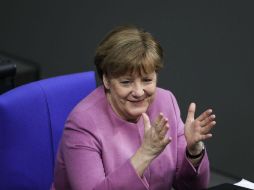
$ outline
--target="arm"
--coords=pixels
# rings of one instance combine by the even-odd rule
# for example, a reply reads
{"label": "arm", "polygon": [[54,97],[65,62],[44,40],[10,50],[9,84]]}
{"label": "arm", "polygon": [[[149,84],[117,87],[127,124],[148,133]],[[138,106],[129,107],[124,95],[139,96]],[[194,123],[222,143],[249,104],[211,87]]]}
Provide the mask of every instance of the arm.
{"label": "arm", "polygon": [[187,158],[186,153],[186,148],[187,146],[185,136],[184,138],[183,123],[181,129],[183,130],[179,130],[178,137],[178,143],[177,164],[177,168],[173,186],[176,190],[180,189],[203,189],[207,188],[207,186],[209,182],[209,162],[206,150],[203,155],[200,159],[197,165],[193,165],[193,163]]}
{"label": "arm", "polygon": [[160,113],[156,120],[154,124],[152,125],[148,116],[145,112],[142,115],[144,122],[144,137],[143,141],[141,145],[137,151],[133,156],[131,159],[131,163],[139,176],[142,177],[144,172],[150,164],[165,148],[171,141],[171,137],[169,137],[166,135],[169,128],[168,121],[168,119],[164,117],[162,113]]}
{"label": "arm", "polygon": [[195,108],[195,104],[191,104],[188,111],[188,116],[184,125],[180,117],[180,111],[178,105],[174,96],[172,94],[172,100],[175,110],[176,119],[178,124],[178,141],[177,166],[177,170],[174,183],[174,187],[177,189],[199,189],[206,188],[208,184],[209,180],[209,163],[206,151],[198,158],[194,159],[191,159],[186,156],[186,149],[190,154],[195,155],[199,154],[202,149],[202,145],[201,141],[211,137],[212,135],[209,133],[211,129],[216,123],[212,120],[216,117],[212,114],[211,110],[207,110],[194,120]]}
{"label": "arm", "polygon": [[[107,175],[105,174],[103,162],[101,152],[102,146],[100,141],[95,131],[91,130],[88,128],[84,129],[77,120],[69,120],[66,125],[62,140],[61,149],[70,185],[72,190],[103,190],[120,189],[127,190],[132,189],[143,190],[147,190],[146,184],[144,182],[137,174],[130,162],[130,160],[126,160],[121,166]],[[87,120],[85,125],[91,125]]]}

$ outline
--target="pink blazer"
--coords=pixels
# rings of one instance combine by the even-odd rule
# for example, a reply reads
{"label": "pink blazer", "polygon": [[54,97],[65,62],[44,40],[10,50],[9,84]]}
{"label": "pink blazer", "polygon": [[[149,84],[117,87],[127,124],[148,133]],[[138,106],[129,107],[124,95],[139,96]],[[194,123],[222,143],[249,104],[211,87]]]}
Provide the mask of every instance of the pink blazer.
{"label": "pink blazer", "polygon": [[67,119],[59,149],[56,162],[54,185],[56,189],[62,190],[66,189],[81,190],[162,190],[170,190],[172,186],[176,189],[202,189],[207,187],[209,179],[209,164],[206,152],[198,167],[194,168],[191,163],[187,160],[185,153],[186,147],[186,141],[184,135],[184,126],[180,116],[179,108],[175,98],[171,92],[157,87],[154,101],[149,107],[147,114],[153,122],[161,111],[169,120],[170,129],[167,134],[172,137],[172,141],[158,157],[152,162],[142,178],[137,175],[129,160],[139,147],[142,141],[144,130],[142,117],[137,123],[131,123],[121,119],[116,115],[107,101],[103,87],[99,87],[85,98],[76,106]]}

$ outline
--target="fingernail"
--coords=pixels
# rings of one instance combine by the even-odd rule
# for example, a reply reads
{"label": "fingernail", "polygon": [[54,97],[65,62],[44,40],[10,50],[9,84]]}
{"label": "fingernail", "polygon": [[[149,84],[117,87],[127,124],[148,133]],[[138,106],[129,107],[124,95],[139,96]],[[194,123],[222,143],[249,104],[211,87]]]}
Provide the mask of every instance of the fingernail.
{"label": "fingernail", "polygon": [[217,116],[214,115],[209,116],[213,119]]}

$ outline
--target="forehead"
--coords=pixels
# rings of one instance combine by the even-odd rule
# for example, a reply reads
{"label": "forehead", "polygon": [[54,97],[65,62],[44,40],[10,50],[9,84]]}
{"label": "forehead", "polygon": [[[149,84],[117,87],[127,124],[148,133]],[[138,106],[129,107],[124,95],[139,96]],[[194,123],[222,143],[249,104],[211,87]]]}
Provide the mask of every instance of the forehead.
{"label": "forehead", "polygon": [[148,73],[141,73],[141,74],[137,72],[131,73],[132,72],[128,72],[116,78],[139,78],[152,77],[156,75],[155,71]]}
{"label": "forehead", "polygon": [[122,64],[122,66],[117,68],[116,67],[115,73],[113,70],[112,75],[112,76],[116,78],[123,76],[128,76],[135,77],[139,76],[140,77],[149,75],[155,72],[155,68],[154,64],[148,64],[141,63],[137,64]]}

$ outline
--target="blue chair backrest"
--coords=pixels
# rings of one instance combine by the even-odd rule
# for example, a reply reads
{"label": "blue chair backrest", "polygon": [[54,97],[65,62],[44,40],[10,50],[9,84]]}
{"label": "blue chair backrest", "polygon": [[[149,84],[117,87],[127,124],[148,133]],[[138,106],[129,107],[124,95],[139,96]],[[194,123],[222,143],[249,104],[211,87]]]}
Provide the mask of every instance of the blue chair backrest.
{"label": "blue chair backrest", "polygon": [[75,105],[97,87],[94,72],[90,72],[86,72],[67,75],[46,79],[24,85],[8,92],[4,94],[0,95],[0,190],[10,190],[14,189],[21,190],[44,190],[49,189],[53,180],[53,175],[55,156],[66,118]]}

